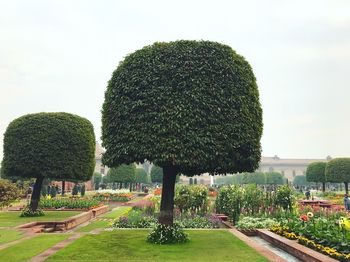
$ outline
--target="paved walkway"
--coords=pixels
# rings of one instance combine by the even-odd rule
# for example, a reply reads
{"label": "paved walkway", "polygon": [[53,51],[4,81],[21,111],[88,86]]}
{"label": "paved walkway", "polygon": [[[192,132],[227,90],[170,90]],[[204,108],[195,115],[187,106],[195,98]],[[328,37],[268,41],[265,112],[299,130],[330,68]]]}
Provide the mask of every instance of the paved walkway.
{"label": "paved walkway", "polygon": [[84,235],[83,233],[75,233],[70,237],[60,242],[48,249],[36,256],[35,256],[28,261],[30,262],[40,262],[44,261],[50,256],[54,254],[74,241]]}

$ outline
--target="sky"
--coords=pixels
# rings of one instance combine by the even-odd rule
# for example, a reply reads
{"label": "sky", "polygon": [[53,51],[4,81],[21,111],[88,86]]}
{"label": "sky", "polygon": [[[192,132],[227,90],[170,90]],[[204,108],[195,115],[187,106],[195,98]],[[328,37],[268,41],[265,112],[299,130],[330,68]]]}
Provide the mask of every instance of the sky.
{"label": "sky", "polygon": [[217,41],[228,45],[245,57],[252,67],[257,79],[263,111],[264,132],[262,139],[262,156],[277,156],[284,158],[325,158],[329,155],[333,157],[350,157],[350,1],[330,0],[258,1],[209,1],[199,0],[155,1],[151,0],[107,1],[72,0],[36,1],[0,0],[0,159],[3,151],[3,135],[10,121],[24,114],[42,112],[70,112],[87,118],[93,123],[97,140],[101,138],[101,109],[108,80],[118,64],[127,54],[158,41],[171,41],[183,39]]}

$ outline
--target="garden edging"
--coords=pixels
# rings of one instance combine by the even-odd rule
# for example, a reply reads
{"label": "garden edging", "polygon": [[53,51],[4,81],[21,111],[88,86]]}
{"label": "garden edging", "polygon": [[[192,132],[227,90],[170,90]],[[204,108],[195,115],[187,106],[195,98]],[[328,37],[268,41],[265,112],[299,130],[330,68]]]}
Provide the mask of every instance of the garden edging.
{"label": "garden edging", "polygon": [[90,220],[95,217],[104,213],[108,211],[108,206],[102,206],[82,213],[74,216],[66,220],[62,221],[49,221],[51,222],[45,221],[31,222],[16,227],[16,228],[21,229],[27,228],[40,227],[42,230],[50,228],[52,233],[52,231],[64,231],[69,230],[81,224]]}

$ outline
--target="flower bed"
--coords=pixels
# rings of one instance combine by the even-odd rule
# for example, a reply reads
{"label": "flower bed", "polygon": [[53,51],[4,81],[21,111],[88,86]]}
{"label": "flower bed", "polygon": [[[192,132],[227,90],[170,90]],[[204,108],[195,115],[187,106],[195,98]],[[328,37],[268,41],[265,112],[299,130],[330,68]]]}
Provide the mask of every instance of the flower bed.
{"label": "flower bed", "polygon": [[292,240],[297,240],[298,242],[299,243],[315,250],[322,253],[339,260],[342,261],[350,261],[350,253],[343,253],[336,249],[316,242],[315,241],[299,235],[289,231],[290,230],[286,227],[277,226],[270,229],[273,232],[277,234]]}
{"label": "flower bed", "polygon": [[133,194],[129,193],[98,193],[94,195],[93,194],[93,199],[106,202],[127,202],[131,200],[134,196]]}
{"label": "flower bed", "polygon": [[96,199],[71,198],[44,198],[42,199],[41,199],[39,204],[40,208],[45,209],[58,209],[62,208],[69,209],[78,209],[87,210],[95,208],[101,206],[100,201]]}

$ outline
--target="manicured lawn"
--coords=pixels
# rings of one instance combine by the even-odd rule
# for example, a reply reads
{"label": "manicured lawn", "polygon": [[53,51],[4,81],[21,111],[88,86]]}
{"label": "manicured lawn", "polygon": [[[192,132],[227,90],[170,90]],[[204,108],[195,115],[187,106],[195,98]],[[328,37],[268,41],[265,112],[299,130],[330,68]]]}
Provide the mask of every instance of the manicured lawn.
{"label": "manicured lawn", "polygon": [[123,207],[119,207],[113,210],[113,211],[102,215],[101,217],[106,218],[114,219],[119,217],[129,212],[132,208],[130,207],[125,206]]}
{"label": "manicured lawn", "polygon": [[42,234],[38,236],[24,241],[17,244],[4,249],[0,251],[0,261],[15,261],[17,262],[22,261],[27,261],[31,258],[41,253],[52,246],[61,241],[62,241],[70,236],[70,234]]}
{"label": "manicured lawn", "polygon": [[107,220],[97,220],[92,222],[87,225],[76,230],[78,232],[89,232],[95,229],[102,228],[106,228],[110,227],[111,222],[115,219],[123,215],[124,215],[132,209],[131,207],[117,207],[112,211],[101,216],[100,217],[100,218],[109,219]]}
{"label": "manicured lawn", "polygon": [[102,228],[100,229],[107,228],[108,228],[110,224],[110,221],[106,221],[98,220],[96,221],[94,221],[83,227],[78,228],[76,231],[77,232],[89,232],[95,229]]}
{"label": "manicured lawn", "polygon": [[89,261],[93,260],[114,261],[205,261],[265,261],[269,261],[260,255],[254,250],[225,230],[192,230],[188,231],[191,239],[189,243],[173,245],[154,245],[146,242],[147,230],[118,230],[110,232],[104,232],[98,235],[87,235],[79,239],[50,257],[45,261]]}
{"label": "manicured lawn", "polygon": [[82,212],[77,211],[45,211],[45,216],[37,217],[20,217],[21,212],[17,211],[9,211],[5,212],[0,212],[0,227],[12,227],[30,222],[37,221],[60,221],[72,216],[73,216],[78,214]]}
{"label": "manicured lawn", "polygon": [[2,244],[14,241],[15,240],[19,239],[23,236],[23,232],[18,231],[14,230],[10,230],[2,229],[0,231],[0,244]]}

